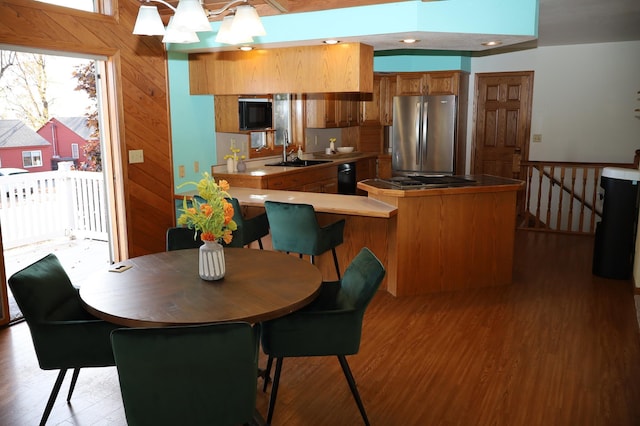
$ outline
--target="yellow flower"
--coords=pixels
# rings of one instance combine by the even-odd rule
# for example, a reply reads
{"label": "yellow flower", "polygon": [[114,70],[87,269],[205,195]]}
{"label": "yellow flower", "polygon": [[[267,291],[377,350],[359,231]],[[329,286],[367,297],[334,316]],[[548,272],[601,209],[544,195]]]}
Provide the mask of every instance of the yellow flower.
{"label": "yellow flower", "polygon": [[178,224],[187,226],[187,227],[201,232],[201,240],[206,241],[223,241],[227,244],[231,242],[233,237],[232,232],[237,229],[237,225],[233,219],[234,211],[233,207],[227,200],[230,196],[227,192],[230,186],[227,181],[221,180],[218,184],[206,171],[199,182],[185,182],[177,187],[181,188],[186,185],[195,185],[199,194],[190,201],[184,196],[181,214],[178,219]]}

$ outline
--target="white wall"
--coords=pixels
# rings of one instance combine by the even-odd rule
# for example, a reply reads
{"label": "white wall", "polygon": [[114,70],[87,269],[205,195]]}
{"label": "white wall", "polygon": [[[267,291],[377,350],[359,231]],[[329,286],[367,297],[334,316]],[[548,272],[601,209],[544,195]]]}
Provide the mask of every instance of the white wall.
{"label": "white wall", "polygon": [[[640,114],[633,111],[640,106],[640,40],[629,42],[573,45],[545,47],[472,59],[471,66],[469,99],[474,100],[475,84],[475,72],[535,71],[534,80],[532,121],[532,133],[542,133],[542,143],[530,143],[530,160],[538,160],[592,162],[632,162],[635,150],[640,148]],[[469,172],[472,146],[473,102],[469,104],[467,169]]]}

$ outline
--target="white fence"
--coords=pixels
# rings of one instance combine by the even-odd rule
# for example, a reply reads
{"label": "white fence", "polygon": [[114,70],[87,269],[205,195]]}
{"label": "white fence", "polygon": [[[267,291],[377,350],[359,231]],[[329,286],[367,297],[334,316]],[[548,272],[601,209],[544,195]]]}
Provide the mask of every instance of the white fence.
{"label": "white fence", "polygon": [[0,223],[4,248],[8,249],[24,245],[67,236],[108,241],[107,207],[104,186],[104,178],[102,172],[62,171],[30,173],[0,177]]}

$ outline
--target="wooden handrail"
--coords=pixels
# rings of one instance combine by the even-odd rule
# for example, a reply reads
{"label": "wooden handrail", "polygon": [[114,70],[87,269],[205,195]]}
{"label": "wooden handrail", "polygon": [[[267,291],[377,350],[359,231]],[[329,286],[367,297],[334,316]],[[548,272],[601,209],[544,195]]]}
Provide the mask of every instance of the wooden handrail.
{"label": "wooden handrail", "polygon": [[597,195],[603,167],[639,168],[640,162],[640,150],[636,150],[633,163],[595,163],[532,161],[520,161],[519,153],[514,154],[514,177],[525,179],[525,192],[518,202],[519,228],[556,232],[587,234],[594,234],[597,222],[601,215],[600,197]]}

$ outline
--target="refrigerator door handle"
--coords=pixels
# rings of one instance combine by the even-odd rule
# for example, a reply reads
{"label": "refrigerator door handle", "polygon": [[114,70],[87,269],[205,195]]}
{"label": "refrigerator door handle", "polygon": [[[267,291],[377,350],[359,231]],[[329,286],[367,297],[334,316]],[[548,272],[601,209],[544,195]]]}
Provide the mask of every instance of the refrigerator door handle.
{"label": "refrigerator door handle", "polygon": [[[415,150],[415,166],[419,166],[421,162],[421,143],[420,143],[422,131],[421,128],[421,120],[416,120],[415,125],[415,140],[419,143],[416,143]],[[420,100],[415,103],[415,117],[421,117],[422,112],[421,107],[422,104]]]}
{"label": "refrigerator door handle", "polygon": [[422,108],[420,117],[421,125],[421,131],[419,139],[419,144],[421,147],[421,155],[420,159],[421,171],[426,165],[427,158],[428,152],[428,145],[427,147],[428,139],[428,100],[425,99],[422,104]]}

